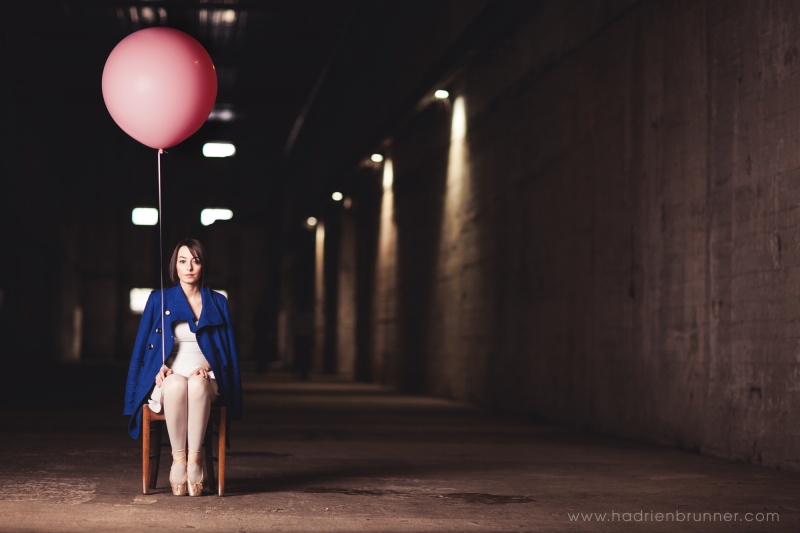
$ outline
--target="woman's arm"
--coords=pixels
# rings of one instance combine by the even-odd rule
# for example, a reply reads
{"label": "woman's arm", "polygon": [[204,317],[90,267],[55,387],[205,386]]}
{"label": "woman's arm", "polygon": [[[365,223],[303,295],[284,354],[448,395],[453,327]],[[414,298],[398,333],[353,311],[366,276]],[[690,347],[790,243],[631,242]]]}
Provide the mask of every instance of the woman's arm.
{"label": "woman's arm", "polygon": [[221,294],[222,311],[225,321],[225,328],[222,333],[226,343],[225,350],[228,357],[226,368],[226,376],[230,398],[230,417],[233,419],[241,419],[242,411],[242,394],[241,379],[232,320],[227,299]]}
{"label": "woman's arm", "polygon": [[156,304],[160,305],[157,294],[154,290],[149,296],[143,312],[132,354],[127,377],[125,396],[125,403],[124,415],[132,415],[136,409],[135,395],[141,369],[142,369],[144,356],[149,333],[152,329],[155,317]]}

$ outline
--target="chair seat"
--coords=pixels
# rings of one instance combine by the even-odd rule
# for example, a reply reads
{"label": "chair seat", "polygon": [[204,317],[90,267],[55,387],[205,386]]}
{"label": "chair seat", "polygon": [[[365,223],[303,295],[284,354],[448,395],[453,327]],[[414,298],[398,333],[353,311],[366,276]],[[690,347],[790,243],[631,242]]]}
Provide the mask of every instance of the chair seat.
{"label": "chair seat", "polygon": [[[204,440],[204,470],[205,488],[214,486],[216,478],[217,493],[220,497],[224,495],[226,437],[226,406],[212,406]],[[149,494],[150,489],[156,488],[159,467],[162,450],[162,430],[165,420],[163,413],[154,413],[146,403],[142,409],[142,454],[143,494]],[[218,435],[217,444],[217,456],[214,455],[214,434]],[[213,462],[217,462],[218,474],[215,478]]]}

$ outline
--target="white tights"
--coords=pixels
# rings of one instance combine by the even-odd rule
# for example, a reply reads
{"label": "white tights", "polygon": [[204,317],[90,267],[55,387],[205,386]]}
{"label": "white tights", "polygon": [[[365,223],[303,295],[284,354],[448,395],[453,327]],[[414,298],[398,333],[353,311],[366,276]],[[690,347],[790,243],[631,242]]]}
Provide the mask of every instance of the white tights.
{"label": "white tights", "polygon": [[[199,454],[202,449],[211,404],[216,395],[215,386],[210,380],[197,375],[187,378],[177,374],[171,374],[164,379],[162,386],[163,407],[170,441],[173,452],[183,457],[184,463],[174,463],[170,477],[177,480],[183,476],[180,471],[184,468],[188,440],[188,451]],[[190,462],[188,466],[188,472],[190,479],[198,479],[202,466],[197,462]]]}

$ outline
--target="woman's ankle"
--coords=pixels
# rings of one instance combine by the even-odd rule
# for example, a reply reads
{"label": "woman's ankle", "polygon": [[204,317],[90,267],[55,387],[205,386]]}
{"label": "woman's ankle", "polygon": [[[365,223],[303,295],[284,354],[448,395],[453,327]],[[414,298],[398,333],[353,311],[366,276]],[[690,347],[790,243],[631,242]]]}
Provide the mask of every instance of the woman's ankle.
{"label": "woman's ankle", "polygon": [[203,472],[202,457],[202,451],[196,451],[190,450],[188,454],[187,467],[187,474],[190,482],[198,482],[202,477]]}
{"label": "woman's ankle", "polygon": [[187,467],[186,449],[178,450],[173,449],[172,452],[173,462],[170,471],[170,479],[175,482],[180,483],[186,477]]}

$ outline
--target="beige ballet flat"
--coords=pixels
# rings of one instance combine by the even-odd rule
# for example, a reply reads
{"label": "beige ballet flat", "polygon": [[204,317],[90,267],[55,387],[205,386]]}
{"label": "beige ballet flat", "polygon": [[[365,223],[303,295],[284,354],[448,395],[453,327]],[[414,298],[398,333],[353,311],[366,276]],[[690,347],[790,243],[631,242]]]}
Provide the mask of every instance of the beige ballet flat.
{"label": "beige ballet flat", "polygon": [[[184,496],[187,492],[187,474],[184,473],[183,481],[179,483],[174,482],[171,477],[171,471],[170,474],[169,481],[174,495],[179,496]],[[172,452],[173,458],[173,466],[177,463],[183,464],[185,467],[187,464],[185,450],[176,450]]]}
{"label": "beige ballet flat", "polygon": [[200,467],[200,480],[197,482],[188,481],[188,470],[187,475],[188,492],[189,496],[198,496],[202,495],[203,489],[204,474],[202,466],[202,452],[200,451],[195,452],[190,450],[188,461],[189,463],[198,464]]}

